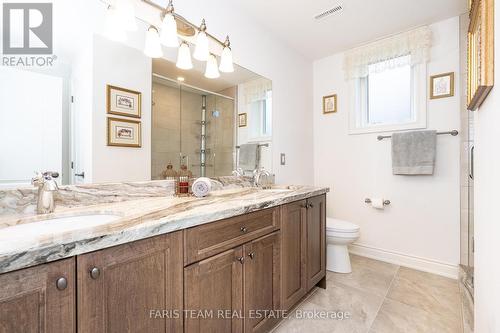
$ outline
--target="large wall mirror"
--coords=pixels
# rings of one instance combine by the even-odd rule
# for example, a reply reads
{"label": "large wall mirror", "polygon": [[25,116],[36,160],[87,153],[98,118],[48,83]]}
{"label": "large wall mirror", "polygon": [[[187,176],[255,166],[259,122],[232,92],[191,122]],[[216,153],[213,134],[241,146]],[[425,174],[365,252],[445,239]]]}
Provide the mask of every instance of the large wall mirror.
{"label": "large wall mirror", "polygon": [[[130,37],[130,42],[113,42],[93,30],[80,35],[76,32],[64,31],[64,35],[75,36],[71,40],[55,35],[56,42],[54,53],[58,57],[51,66],[0,66],[0,189],[29,186],[35,171],[54,171],[60,174],[58,181],[61,185],[70,184],[157,180],[167,178],[171,171],[188,173],[194,177],[204,176],[211,177],[231,175],[232,171],[243,165],[246,173],[250,175],[254,168],[262,167],[272,172],[272,84],[269,80],[236,64],[234,73],[221,73],[219,78],[211,79],[205,78],[205,63],[194,61],[194,69],[182,71],[175,66],[176,52],[166,50],[164,58],[152,59],[143,54],[144,40]],[[108,94],[109,86],[123,89],[125,99],[119,101],[126,108],[131,108],[130,115],[109,113],[121,90]],[[259,146],[256,161],[248,153],[248,147]],[[132,145],[122,145],[129,135],[135,139]],[[127,91],[140,93],[140,98],[135,99]],[[136,34],[142,38],[146,25]],[[246,146],[244,154],[240,154],[241,147]],[[141,112],[133,115],[137,107]]]}
{"label": "large wall mirror", "polygon": [[[195,68],[188,72],[178,69],[175,64],[165,59],[154,59],[152,66],[153,93],[152,98],[152,179],[162,179],[174,173],[187,173],[196,177],[202,176],[213,177],[230,175],[232,171],[240,167],[248,174],[258,167],[263,167],[267,170],[272,170],[271,150],[272,146],[272,86],[271,81],[237,65],[234,73],[230,73],[215,79],[207,79],[204,75],[203,68]],[[248,156],[248,149],[255,152],[255,156]],[[240,155],[240,149],[245,150]]]}

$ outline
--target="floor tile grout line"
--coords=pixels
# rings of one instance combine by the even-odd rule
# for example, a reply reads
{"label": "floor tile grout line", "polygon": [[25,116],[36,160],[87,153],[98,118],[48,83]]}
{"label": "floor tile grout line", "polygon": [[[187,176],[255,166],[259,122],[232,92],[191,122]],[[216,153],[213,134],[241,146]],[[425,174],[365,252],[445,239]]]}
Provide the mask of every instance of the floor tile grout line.
{"label": "floor tile grout line", "polygon": [[397,276],[401,267],[401,266],[398,265],[398,267],[394,274],[393,278],[392,278],[390,283],[380,305],[377,310],[373,319],[367,331],[367,333],[370,332],[371,329],[378,316],[381,309],[387,298],[387,296],[393,284],[393,283]]}

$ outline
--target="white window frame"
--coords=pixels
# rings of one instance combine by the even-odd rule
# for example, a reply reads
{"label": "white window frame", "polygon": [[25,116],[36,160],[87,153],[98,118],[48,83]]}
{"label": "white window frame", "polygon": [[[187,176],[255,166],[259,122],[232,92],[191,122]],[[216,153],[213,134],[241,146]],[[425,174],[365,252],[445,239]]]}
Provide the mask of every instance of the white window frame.
{"label": "white window frame", "polygon": [[349,112],[349,134],[359,134],[418,129],[425,129],[427,126],[427,67],[425,63],[412,66],[411,70],[412,80],[411,105],[414,116],[414,121],[396,124],[369,124],[367,121],[367,106],[368,96],[366,96],[367,90],[361,85],[366,85],[367,78],[359,78],[350,80],[350,92],[351,108]]}

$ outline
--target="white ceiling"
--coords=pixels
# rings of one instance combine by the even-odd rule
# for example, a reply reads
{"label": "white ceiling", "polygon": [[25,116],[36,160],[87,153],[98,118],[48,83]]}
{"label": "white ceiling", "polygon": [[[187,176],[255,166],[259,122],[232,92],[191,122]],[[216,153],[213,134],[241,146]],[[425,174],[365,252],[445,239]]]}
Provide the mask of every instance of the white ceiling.
{"label": "white ceiling", "polygon": [[[356,46],[382,37],[465,13],[467,9],[467,0],[315,0],[309,1],[287,0],[247,0],[243,1],[231,1],[231,5],[251,15],[254,19],[277,37],[309,59],[315,60]],[[340,4],[344,7],[341,13],[335,13],[318,21],[314,19],[314,16]]]}

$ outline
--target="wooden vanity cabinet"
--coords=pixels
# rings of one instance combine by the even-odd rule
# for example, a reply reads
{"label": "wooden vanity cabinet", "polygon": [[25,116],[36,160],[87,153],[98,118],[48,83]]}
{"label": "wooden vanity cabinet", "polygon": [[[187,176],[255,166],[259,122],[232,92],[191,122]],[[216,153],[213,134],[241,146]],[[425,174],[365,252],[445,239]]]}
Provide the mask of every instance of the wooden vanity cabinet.
{"label": "wooden vanity cabinet", "polygon": [[186,267],[184,271],[184,277],[185,285],[184,289],[185,309],[185,332],[230,332],[239,333],[243,332],[243,322],[241,316],[243,309],[243,256],[243,246],[229,250]]}
{"label": "wooden vanity cabinet", "polygon": [[282,216],[281,231],[282,238],[281,245],[282,260],[281,271],[282,301],[283,309],[288,310],[294,306],[299,300],[326,276],[326,213],[325,209],[326,199],[325,195],[315,197],[287,204],[282,207],[281,218]]}
{"label": "wooden vanity cabinet", "polygon": [[307,199],[307,211],[306,234],[306,268],[307,290],[310,290],[326,276],[326,199],[326,195],[323,195]]}
{"label": "wooden vanity cabinet", "polygon": [[77,257],[77,287],[78,333],[106,332],[110,333],[135,332],[161,333],[170,332],[182,332],[183,322],[182,314],[183,304],[183,295],[182,232],[176,232],[158,236],[81,255]]}
{"label": "wooden vanity cabinet", "polygon": [[75,304],[75,258],[70,258],[0,275],[0,333],[68,333],[75,332],[76,327]]}
{"label": "wooden vanity cabinet", "polygon": [[307,200],[302,200],[282,206],[282,227],[281,231],[282,239],[281,243],[282,249],[281,273],[282,277],[282,303],[283,309],[288,310],[294,306],[307,292],[306,267],[306,250],[307,204]]}
{"label": "wooden vanity cabinet", "polygon": [[280,275],[280,235],[278,231],[269,235],[262,237],[244,245],[243,253],[247,255],[243,265],[244,277],[243,283],[244,287],[244,333],[268,332],[279,320],[277,311],[273,316],[270,312],[282,309],[281,308]]}
{"label": "wooden vanity cabinet", "polygon": [[[281,310],[280,275],[280,242],[279,223],[280,208],[278,207],[204,225],[185,230],[185,259],[188,263],[198,257],[205,258],[184,268],[184,297],[186,313],[185,324],[185,332],[229,332],[267,332],[280,320],[274,315],[270,315],[271,310]],[[206,253],[218,252],[222,252],[206,258]],[[225,250],[230,243],[234,248]],[[230,230],[221,231],[226,225]],[[212,231],[221,230],[217,233]]]}

